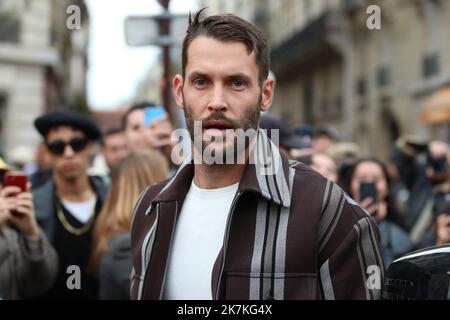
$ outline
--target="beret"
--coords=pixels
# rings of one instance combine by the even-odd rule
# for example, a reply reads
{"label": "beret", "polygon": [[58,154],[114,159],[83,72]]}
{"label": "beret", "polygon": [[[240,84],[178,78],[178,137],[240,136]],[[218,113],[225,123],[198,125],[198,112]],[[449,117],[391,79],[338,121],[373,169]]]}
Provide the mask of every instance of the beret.
{"label": "beret", "polygon": [[43,115],[39,117],[34,121],[34,125],[38,132],[45,138],[50,130],[57,127],[64,125],[77,129],[81,131],[91,140],[96,140],[100,138],[101,134],[100,130],[96,123],[88,117],[82,114],[73,111],[65,110],[58,110]]}

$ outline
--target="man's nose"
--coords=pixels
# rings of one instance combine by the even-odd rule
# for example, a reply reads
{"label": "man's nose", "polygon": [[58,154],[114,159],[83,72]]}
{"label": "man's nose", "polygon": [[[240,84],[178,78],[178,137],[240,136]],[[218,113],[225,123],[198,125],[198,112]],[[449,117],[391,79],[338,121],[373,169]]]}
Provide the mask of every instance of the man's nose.
{"label": "man's nose", "polygon": [[65,144],[64,153],[64,157],[71,157],[75,155],[75,153],[71,146],[68,143],[66,146]]}
{"label": "man's nose", "polygon": [[228,105],[225,98],[225,93],[223,87],[220,85],[216,85],[214,88],[212,95],[211,100],[208,106],[208,110],[211,112],[224,112],[228,109]]}

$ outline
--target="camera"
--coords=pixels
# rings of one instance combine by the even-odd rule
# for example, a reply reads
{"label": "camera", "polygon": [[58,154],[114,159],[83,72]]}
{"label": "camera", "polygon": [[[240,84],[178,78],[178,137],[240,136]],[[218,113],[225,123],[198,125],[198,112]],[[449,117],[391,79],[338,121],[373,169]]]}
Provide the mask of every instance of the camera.
{"label": "camera", "polygon": [[432,168],[435,172],[442,173],[448,170],[448,162],[446,158],[447,157],[437,158],[433,158],[428,152],[427,157],[427,162],[428,166]]}

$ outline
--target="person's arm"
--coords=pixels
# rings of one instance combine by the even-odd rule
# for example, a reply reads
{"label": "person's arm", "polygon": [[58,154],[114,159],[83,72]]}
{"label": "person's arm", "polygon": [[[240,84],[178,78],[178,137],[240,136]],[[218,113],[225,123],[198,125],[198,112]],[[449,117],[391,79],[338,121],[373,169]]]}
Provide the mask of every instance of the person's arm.
{"label": "person's arm", "polygon": [[[16,254],[14,275],[18,284],[20,297],[31,298],[43,293],[51,287],[56,278],[58,270],[58,258],[56,252],[48,241],[41,229],[38,226],[35,216],[33,204],[33,197],[30,192],[16,193],[20,191],[17,187],[7,187],[1,190],[0,198],[8,202],[8,206],[2,206],[2,213],[3,219],[9,222],[19,234],[19,250]],[[30,184],[27,189],[30,189]]]}
{"label": "person's arm", "polygon": [[50,289],[56,279],[58,272],[58,257],[56,252],[47,239],[43,232],[40,232],[39,236],[35,237],[31,237],[21,234],[19,239],[20,243],[20,253],[16,270],[17,280],[19,287],[20,296],[26,298],[32,298],[44,293]]}
{"label": "person's arm", "polygon": [[130,236],[122,236],[119,241],[110,246],[110,249],[102,252],[99,271],[99,297],[103,300],[130,300],[130,274],[132,267],[132,261],[130,243]]}
{"label": "person's arm", "polygon": [[[6,260],[9,254],[9,250],[7,241],[4,238],[3,232],[2,230],[3,226],[0,220],[0,265]],[[1,202],[1,197],[0,200]]]}
{"label": "person's arm", "polygon": [[355,203],[351,199],[345,198],[341,213],[336,212],[335,216],[337,220],[334,228],[331,227],[327,242],[320,254],[319,264],[321,295],[324,299],[366,300],[380,299],[384,275],[384,263],[380,252],[378,227],[372,218]]}
{"label": "person's arm", "polygon": [[422,184],[424,179],[426,179],[425,172],[425,164],[418,163],[417,159],[419,155],[427,153],[428,144],[417,137],[411,136],[403,136],[396,141],[395,149],[395,153],[393,161],[398,171],[400,178],[405,184],[410,191],[416,189],[418,184]]}

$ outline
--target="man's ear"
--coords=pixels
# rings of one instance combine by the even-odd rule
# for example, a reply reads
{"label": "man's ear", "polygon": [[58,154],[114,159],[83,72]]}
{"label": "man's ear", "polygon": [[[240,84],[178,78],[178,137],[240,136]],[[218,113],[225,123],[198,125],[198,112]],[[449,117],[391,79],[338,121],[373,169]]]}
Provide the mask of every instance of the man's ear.
{"label": "man's ear", "polygon": [[275,88],[275,83],[273,79],[266,79],[263,84],[262,87],[262,99],[260,107],[261,112],[262,111],[267,111],[270,107],[273,101],[274,92]]}
{"label": "man's ear", "polygon": [[174,93],[175,99],[178,106],[183,109],[184,107],[183,95],[182,91],[183,87],[183,83],[184,81],[182,76],[178,74],[173,78],[172,82]]}

